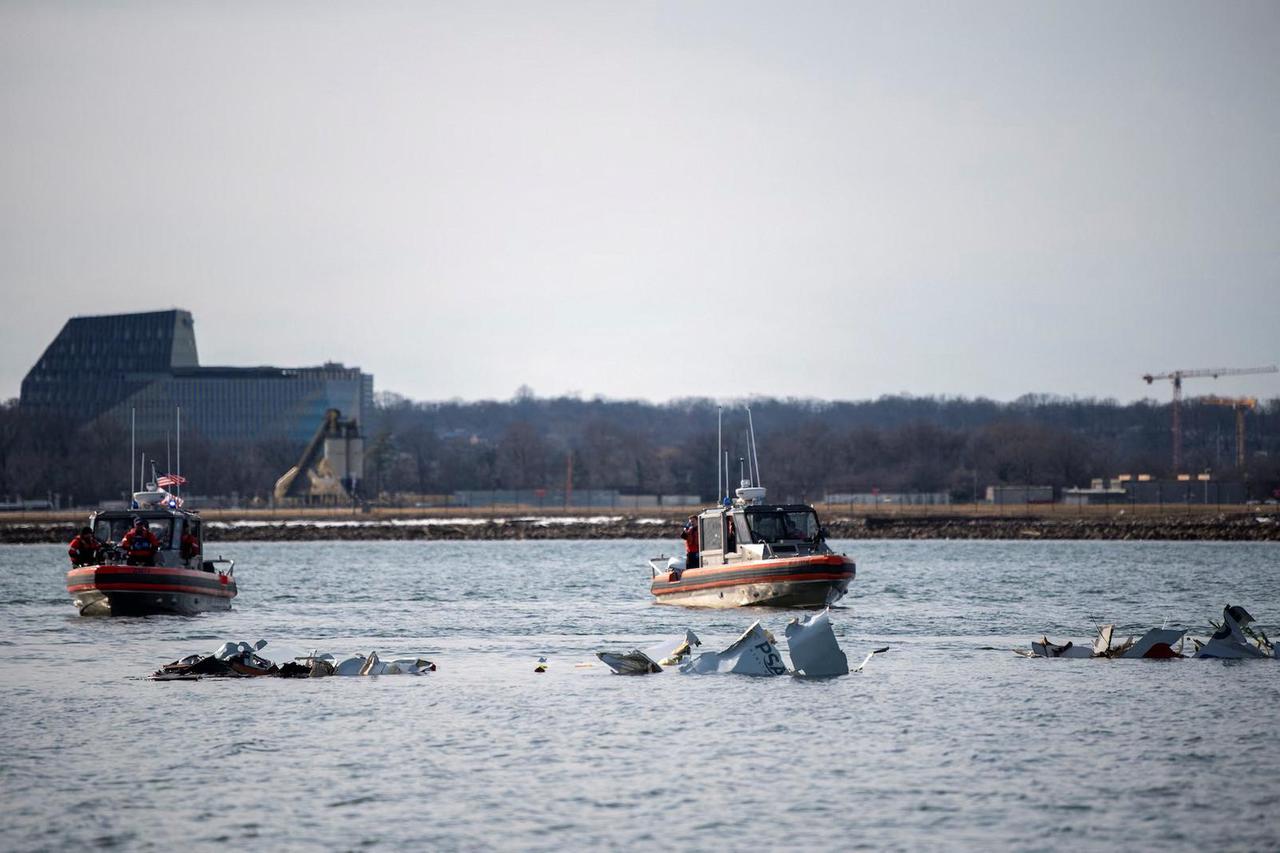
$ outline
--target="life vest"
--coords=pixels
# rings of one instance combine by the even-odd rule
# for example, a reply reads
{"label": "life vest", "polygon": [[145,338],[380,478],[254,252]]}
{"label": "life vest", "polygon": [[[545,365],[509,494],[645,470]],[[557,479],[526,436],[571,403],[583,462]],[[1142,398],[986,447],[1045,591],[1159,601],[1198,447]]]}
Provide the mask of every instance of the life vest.
{"label": "life vest", "polygon": [[201,550],[199,542],[193,535],[187,533],[183,535],[181,542],[180,555],[184,560],[188,560],[200,554]]}
{"label": "life vest", "polygon": [[69,545],[69,555],[73,562],[82,563],[87,562],[93,559],[100,544],[91,536],[86,538],[82,535],[77,535]]}
{"label": "life vest", "polygon": [[121,547],[127,551],[130,558],[149,558],[153,556],[159,545],[158,540],[150,530],[134,528],[125,535],[121,542]]}

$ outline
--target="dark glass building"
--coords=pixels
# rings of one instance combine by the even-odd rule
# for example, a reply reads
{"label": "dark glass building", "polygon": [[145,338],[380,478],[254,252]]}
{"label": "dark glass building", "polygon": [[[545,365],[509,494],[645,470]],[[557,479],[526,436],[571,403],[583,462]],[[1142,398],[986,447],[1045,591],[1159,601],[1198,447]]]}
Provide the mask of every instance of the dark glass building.
{"label": "dark glass building", "polygon": [[373,376],[337,363],[305,368],[248,367],[200,367],[191,313],[182,309],[158,312],[71,318],[22,381],[20,404],[23,408],[52,410],[85,425],[104,417],[128,427],[131,413],[136,413],[139,441],[161,440],[174,432],[175,410],[181,408],[183,434],[215,440],[248,441],[278,437],[303,442],[309,440],[329,409],[337,409],[363,426],[372,410]]}

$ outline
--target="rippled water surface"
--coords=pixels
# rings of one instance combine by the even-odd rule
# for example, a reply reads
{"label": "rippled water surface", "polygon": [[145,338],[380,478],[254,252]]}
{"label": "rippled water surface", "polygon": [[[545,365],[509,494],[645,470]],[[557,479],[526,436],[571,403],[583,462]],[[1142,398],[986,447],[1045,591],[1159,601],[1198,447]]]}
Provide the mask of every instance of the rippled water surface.
{"label": "rippled water surface", "polygon": [[[852,661],[879,644],[892,646],[862,673],[825,681],[675,674],[621,679],[594,662],[597,649],[627,650],[690,627],[712,648],[724,647],[757,617],[781,638],[789,611],[699,611],[650,605],[644,557],[679,543],[613,542],[403,542],[228,545],[242,590],[232,612],[191,618],[89,619],[78,617],[62,585],[66,550],[55,546],[0,546],[0,788],[5,849],[77,848],[89,845],[141,848],[678,849],[812,848],[823,849],[1276,849],[1280,844],[1280,662],[1027,661],[1008,652],[1039,635],[1089,640],[1096,621],[1116,622],[1119,636],[1168,623],[1202,635],[1226,602],[1244,604],[1271,634],[1280,635],[1280,546],[1266,544],[1034,542],[837,542],[859,560],[859,576],[832,622]],[[259,639],[275,661],[312,649],[429,655],[440,670],[422,678],[148,682],[144,677],[164,662],[235,639]],[[546,675],[532,672],[540,654],[551,659]]]}

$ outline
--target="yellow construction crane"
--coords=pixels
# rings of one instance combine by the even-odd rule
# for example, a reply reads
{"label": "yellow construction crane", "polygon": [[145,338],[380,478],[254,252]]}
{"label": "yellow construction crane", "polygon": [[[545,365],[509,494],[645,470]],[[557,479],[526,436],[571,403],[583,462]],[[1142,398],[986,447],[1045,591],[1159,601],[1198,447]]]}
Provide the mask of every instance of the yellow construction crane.
{"label": "yellow construction crane", "polygon": [[1172,419],[1173,465],[1175,475],[1181,469],[1182,459],[1181,409],[1182,395],[1182,380],[1191,378],[1230,376],[1256,374],[1275,373],[1280,371],[1274,364],[1270,366],[1249,368],[1214,368],[1179,370],[1157,374],[1146,374],[1141,377],[1149,385],[1158,380],[1171,380],[1173,387]]}
{"label": "yellow construction crane", "polygon": [[1229,406],[1233,408],[1235,414],[1236,428],[1236,464],[1238,468],[1243,468],[1245,461],[1245,411],[1256,409],[1257,399],[1253,397],[1246,397],[1232,398],[1209,395],[1204,397],[1196,398],[1197,402],[1210,405]]}

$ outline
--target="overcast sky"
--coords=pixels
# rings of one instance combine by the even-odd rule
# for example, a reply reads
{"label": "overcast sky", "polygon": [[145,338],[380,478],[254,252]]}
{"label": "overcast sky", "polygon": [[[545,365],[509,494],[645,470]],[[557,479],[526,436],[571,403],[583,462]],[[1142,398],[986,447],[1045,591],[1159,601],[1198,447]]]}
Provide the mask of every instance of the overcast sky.
{"label": "overcast sky", "polygon": [[[900,392],[1012,398],[1027,392],[1166,400],[1169,388],[1144,386],[1142,372],[1280,362],[1280,4],[1273,2],[760,3],[681,2],[0,4],[0,248],[0,398],[16,397],[22,377],[70,315],[183,308],[193,311],[202,364],[299,366],[337,359],[374,373],[376,386],[418,399],[509,398],[522,383],[543,397],[562,393],[649,398],[762,395],[858,399]],[[1280,376],[1188,383],[1187,393],[1280,394]]]}

